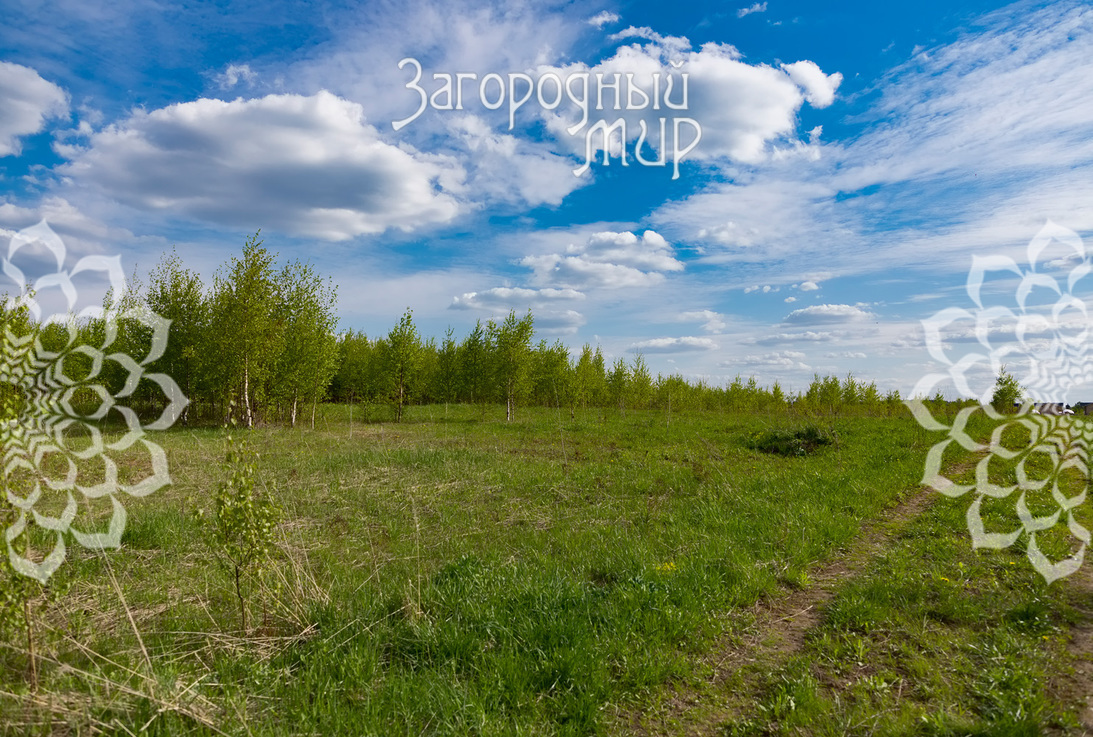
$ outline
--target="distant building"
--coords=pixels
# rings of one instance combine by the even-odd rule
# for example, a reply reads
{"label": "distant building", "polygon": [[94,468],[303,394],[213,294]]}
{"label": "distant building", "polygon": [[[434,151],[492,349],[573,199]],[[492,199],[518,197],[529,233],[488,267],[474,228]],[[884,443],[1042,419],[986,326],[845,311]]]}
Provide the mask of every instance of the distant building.
{"label": "distant building", "polygon": [[[1035,403],[1032,408],[1031,413],[1046,415],[1051,415],[1055,416],[1075,414],[1075,410],[1071,409],[1063,403]],[[1093,413],[1093,410],[1089,410],[1084,413],[1088,414]]]}

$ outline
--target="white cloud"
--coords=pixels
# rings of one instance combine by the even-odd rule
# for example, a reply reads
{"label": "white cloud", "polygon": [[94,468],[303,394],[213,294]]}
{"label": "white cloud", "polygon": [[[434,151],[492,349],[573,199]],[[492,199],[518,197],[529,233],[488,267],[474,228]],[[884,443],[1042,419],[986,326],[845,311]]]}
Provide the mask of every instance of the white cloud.
{"label": "white cloud", "polygon": [[819,289],[819,287],[817,283],[813,281],[805,281],[800,284],[799,289],[802,291],[815,291]]}
{"label": "white cloud", "polygon": [[174,105],[148,113],[140,112],[93,135],[87,149],[61,170],[78,185],[94,185],[122,203],[141,210],[166,212],[230,226],[279,227],[293,233],[336,241],[395,228],[407,230],[452,220],[461,210],[452,192],[460,192],[463,171],[448,158],[422,154],[408,147],[387,145],[363,119],[361,107],[324,91],[312,96],[280,95],[231,102],[209,99]]}
{"label": "white cloud", "polygon": [[717,364],[723,368],[730,368],[742,366],[757,367],[769,367],[773,368],[808,371],[811,367],[804,362],[806,355],[802,352],[786,350],[763,354],[751,354],[726,360]]}
{"label": "white cloud", "polygon": [[750,14],[766,12],[768,3],[766,2],[761,3],[757,2],[748,7],[739,8],[736,13],[738,18],[742,18]]}
{"label": "white cloud", "polygon": [[[803,170],[797,162],[781,161],[766,165],[762,170],[736,172],[732,183],[714,184],[684,200],[663,204],[653,215],[653,221],[659,229],[680,234],[680,241],[697,239],[707,252],[702,261],[709,264],[723,264],[742,261],[769,264],[785,260],[808,268],[807,275],[822,268],[819,259],[808,261],[801,258],[818,253],[838,263],[848,260],[863,240],[852,228],[845,211],[835,200],[836,191],[828,178],[822,177],[809,165]],[[784,269],[778,266],[778,276],[785,278]]]}
{"label": "white cloud", "polygon": [[10,202],[0,202],[0,237],[9,237],[15,232],[43,220],[64,240],[68,254],[77,256],[95,253],[104,253],[104,245],[116,246],[119,242],[128,242],[134,240],[134,235],[128,230],[110,225],[87,214],[64,198],[49,195],[32,207],[23,207]]}
{"label": "white cloud", "polygon": [[534,289],[515,287],[498,287],[479,292],[470,292],[454,298],[450,309],[504,310],[515,309],[522,307],[533,308],[568,300],[584,300],[585,294],[573,289]]}
{"label": "white cloud", "polygon": [[[825,76],[813,62],[800,62],[782,69],[744,62],[738,49],[727,44],[708,43],[695,51],[686,38],[662,36],[651,29],[631,27],[611,38],[616,39],[638,38],[644,41],[620,47],[613,56],[591,67],[579,62],[565,67],[540,67],[537,74],[552,72],[563,78],[573,74],[603,75],[606,80],[619,73],[621,80],[630,80],[651,99],[655,92],[653,79],[660,75],[660,97],[664,98],[667,77],[673,78],[672,102],[683,102],[681,74],[688,74],[687,115],[701,126],[701,142],[686,158],[753,163],[765,161],[783,147],[782,152],[810,150],[818,146],[818,138],[807,143],[797,140],[797,114],[809,95],[821,103],[828,100],[823,91],[837,87],[837,75]],[[674,146],[672,126],[666,127],[667,144],[663,146],[659,135],[659,111],[649,109],[628,109],[625,90],[620,89],[619,105],[609,90],[603,102],[604,110],[591,116],[590,125],[601,119],[610,124],[621,117],[626,123],[627,140],[635,143],[641,132],[639,122],[645,120],[649,129],[648,143],[656,149],[671,152],[688,143],[693,135],[688,127],[680,132],[684,140]],[[563,146],[584,157],[588,125],[571,136],[566,130],[582,118],[577,108],[561,109],[553,114],[546,114],[547,128]],[[591,144],[602,150],[602,137],[597,135]]]}
{"label": "white cloud", "polygon": [[652,339],[638,342],[633,344],[628,348],[628,352],[659,353],[671,353],[715,350],[719,347],[712,339],[704,337],[683,336],[685,337],[669,337]]}
{"label": "white cloud", "polygon": [[708,228],[700,228],[697,235],[700,240],[716,242],[723,245],[736,246],[747,246],[754,245],[754,237],[760,233],[756,227],[749,228],[746,232],[736,222],[730,221],[723,224],[719,224]]}
{"label": "white cloud", "polygon": [[834,102],[835,93],[843,78],[841,73],[837,72],[828,75],[823,72],[815,62],[804,60],[788,64],[782,64],[781,67],[790,77],[796,83],[805,90],[805,99],[814,107],[821,109],[829,106]]}
{"label": "white cloud", "polygon": [[238,64],[230,64],[223,73],[217,75],[216,80],[221,90],[227,90],[234,87],[242,81],[248,86],[252,86],[257,78],[257,74],[252,70],[248,64],[236,65]]}
{"label": "white cloud", "polygon": [[[156,238],[137,238],[129,230],[111,225],[83,211],[62,197],[49,196],[28,207],[0,200],[0,252],[8,256],[7,242],[17,232],[43,221],[60,237],[64,247],[63,269],[73,269],[84,256],[117,258],[126,281],[137,264],[132,251],[137,251],[140,258],[145,258],[149,250],[157,251],[166,248],[166,242]],[[43,286],[37,296],[45,314],[68,312],[69,308],[78,313],[87,307],[100,307],[111,283],[104,272],[91,267],[72,274],[74,294],[64,294],[59,285]],[[23,274],[17,285],[15,275],[0,275],[0,294],[15,292],[26,283],[35,283],[39,278],[56,273],[58,269],[56,255],[41,244],[34,244],[20,250],[12,259],[13,265]]]}
{"label": "white cloud", "polygon": [[[412,69],[397,67],[401,58],[418,58],[424,69],[422,85],[431,82],[433,72],[488,74],[526,70],[570,56],[570,47],[579,39],[584,22],[543,3],[484,4],[473,0],[455,0],[439,3],[432,0],[410,0],[398,3],[364,3],[339,16],[340,26],[331,29],[333,38],[282,71],[287,89],[302,90],[328,89],[363,106],[369,121],[386,132],[391,122],[411,115],[418,104],[417,95],[404,85],[413,77]],[[446,126],[445,120],[451,113],[431,110],[399,132],[400,139],[421,147],[437,145],[431,138]]]}
{"label": "white cloud", "polygon": [[571,191],[590,183],[590,177],[581,178],[573,176],[574,163],[570,159],[550,151],[547,145],[493,130],[487,122],[480,117],[468,115],[447,119],[456,148],[449,153],[458,157],[467,171],[467,189],[478,200],[535,206],[544,204],[558,205]]}
{"label": "white cloud", "polygon": [[577,332],[579,328],[587,322],[583,314],[574,310],[542,310],[534,313],[534,326],[536,333],[540,333],[552,335],[571,335]]}
{"label": "white cloud", "polygon": [[801,342],[830,342],[844,337],[845,333],[837,331],[801,331],[803,332],[766,334],[743,342],[764,345],[790,344]]}
{"label": "white cloud", "polygon": [[793,297],[788,297],[784,299],[785,304],[786,303],[792,303],[797,301],[797,298]]}
{"label": "white cloud", "polygon": [[635,38],[653,42],[661,49],[671,55],[676,55],[686,52],[691,48],[691,44],[685,37],[665,36],[648,27],[639,27],[631,26],[609,37],[610,41],[617,41]]}
{"label": "white cloud", "polygon": [[858,306],[842,304],[822,304],[799,309],[792,312],[783,320],[785,324],[825,324],[857,322],[872,319],[874,315]]}
{"label": "white cloud", "polygon": [[702,327],[706,332],[717,333],[723,330],[727,325],[723,315],[711,310],[705,309],[706,310],[682,312],[677,319],[682,322],[698,321],[704,323]]}
{"label": "white cloud", "polygon": [[862,119],[869,123],[861,135],[838,144],[819,144],[821,159],[775,162],[760,169],[733,169],[731,180],[662,207],[652,215],[652,225],[675,240],[692,242],[698,237],[707,264],[749,262],[767,265],[783,277],[787,261],[806,274],[823,268],[830,275],[860,274],[904,266],[966,272],[971,254],[1019,251],[1048,218],[1083,233],[1093,229],[1093,75],[1085,71],[1093,54],[1093,8],[1081,3],[1059,2],[1038,9],[1015,5],[977,20],[976,28],[951,44],[931,49],[892,71],[884,80],[879,100]]}
{"label": "white cloud", "polygon": [[598,29],[602,28],[606,24],[618,22],[621,19],[619,15],[605,10],[587,19],[587,23]]}
{"label": "white cloud", "polygon": [[602,232],[591,235],[583,246],[571,244],[564,253],[527,256],[519,263],[533,269],[535,283],[575,289],[641,287],[654,285],[663,281],[665,271],[683,271],[684,265],[674,257],[672,248],[656,231],[648,230],[640,237],[630,232]]}
{"label": "white cloud", "polygon": [[44,79],[33,69],[17,64],[0,61],[0,157],[21,154],[20,138],[40,132],[44,129],[47,120],[68,116],[68,97],[60,87]]}

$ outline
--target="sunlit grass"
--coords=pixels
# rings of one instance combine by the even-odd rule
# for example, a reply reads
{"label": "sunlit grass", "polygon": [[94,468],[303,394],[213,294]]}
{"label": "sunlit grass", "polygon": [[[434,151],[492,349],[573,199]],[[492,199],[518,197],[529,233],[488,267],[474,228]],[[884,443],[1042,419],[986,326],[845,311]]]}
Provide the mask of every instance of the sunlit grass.
{"label": "sunlit grass", "polygon": [[[809,585],[808,569],[850,545],[863,524],[917,490],[926,452],[937,439],[909,418],[841,418],[645,412],[525,410],[514,424],[503,422],[503,407],[409,407],[404,423],[376,422],[380,411],[320,406],[315,429],[258,428],[247,435],[260,457],[260,481],[284,510],[277,565],[280,586],[250,593],[252,630],[242,634],[232,584],[209,546],[211,495],[222,477],[225,430],[177,428],[153,437],[167,450],[173,485],[146,498],[124,500],[130,516],[121,550],[100,554],[73,547],[58,579],[72,591],[40,612],[50,634],[42,689],[79,705],[53,714],[71,725],[145,724],[151,733],[312,734],[588,734],[603,730],[605,709],[653,698],[665,684],[691,678],[696,656],[761,597]],[[912,594],[849,590],[830,610],[813,658],[864,658],[872,646],[852,639],[888,622],[897,606],[933,606],[939,622],[983,616],[957,595],[931,593],[954,561],[968,561],[961,505],[925,532],[943,542],[915,553],[893,550],[895,570],[915,570]],[[823,690],[803,665],[763,692],[759,719],[786,721],[794,714],[826,714]],[[756,435],[793,437],[810,426],[831,441],[788,458],[754,449]],[[0,689],[19,692],[25,653],[0,650]],[[855,688],[863,704],[892,685],[880,670]],[[110,686],[73,677],[70,666],[132,688],[127,698],[111,698]],[[149,665],[119,603],[111,576],[117,581],[150,658]],[[156,716],[166,694],[180,691],[179,707]],[[1011,554],[983,563],[987,572],[1016,559]],[[1035,621],[1035,610],[1015,617]]]}

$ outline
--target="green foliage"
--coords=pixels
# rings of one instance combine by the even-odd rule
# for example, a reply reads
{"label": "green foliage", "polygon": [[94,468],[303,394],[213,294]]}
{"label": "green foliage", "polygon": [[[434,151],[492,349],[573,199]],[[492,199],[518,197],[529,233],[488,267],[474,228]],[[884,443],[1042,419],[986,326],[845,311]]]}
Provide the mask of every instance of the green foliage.
{"label": "green foliage", "polygon": [[833,438],[829,434],[812,425],[795,431],[781,430],[770,430],[754,433],[747,439],[746,446],[755,450],[787,457],[806,456],[833,442]]}
{"label": "green foliage", "polygon": [[653,384],[650,372],[643,355],[639,353],[635,357],[630,368],[627,391],[629,398],[628,404],[635,409],[643,409],[648,407],[653,394]]}
{"label": "green foliage", "polygon": [[628,395],[629,376],[630,372],[624,360],[620,357],[615,362],[606,379],[607,390],[611,403],[618,407],[619,411],[625,411]]}
{"label": "green foliage", "polygon": [[219,485],[216,492],[212,539],[217,553],[231,572],[239,605],[242,631],[247,631],[246,599],[243,588],[245,578],[262,578],[274,547],[274,529],[281,512],[266,491],[257,488],[258,456],[248,451],[246,440],[236,442],[229,434],[224,470],[227,477]]}
{"label": "green foliage", "polygon": [[[183,394],[191,398],[208,393],[209,387],[203,383],[201,350],[204,337],[208,330],[209,310],[199,275],[184,268],[178,255],[172,250],[151,273],[145,299],[149,308],[158,315],[171,321],[167,343],[163,356],[153,364],[154,370],[166,374],[175,380]],[[188,421],[189,406],[180,418],[184,424]]]}
{"label": "green foliage", "polygon": [[568,350],[560,340],[549,346],[545,340],[541,340],[535,350],[533,356],[533,376],[534,390],[531,401],[540,406],[572,406],[575,398],[576,383],[575,370],[571,364]]}
{"label": "green foliage", "polygon": [[337,342],[337,368],[330,384],[330,390],[333,400],[340,402],[348,402],[371,401],[377,395],[376,376],[378,369],[374,345],[365,334],[348,330]]}
{"label": "green foliage", "polygon": [[396,409],[396,421],[402,421],[404,407],[411,402],[411,395],[420,378],[419,373],[423,358],[423,348],[416,328],[413,322],[412,311],[408,308],[397,325],[389,333],[386,340],[378,345],[380,359],[385,379],[385,393],[388,400]]}
{"label": "green foliage", "polygon": [[479,320],[473,329],[460,345],[457,353],[458,381],[463,399],[473,404],[482,403],[489,400],[488,388],[491,383],[488,358],[492,348],[485,329]]}
{"label": "green foliage", "polygon": [[517,318],[514,311],[510,311],[504,321],[499,325],[491,321],[486,326],[493,349],[492,360],[496,382],[506,406],[506,420],[514,421],[517,404],[525,400],[531,387],[533,317],[530,309],[523,318]]}
{"label": "green foliage", "polygon": [[276,312],[277,323],[289,338],[285,340],[277,358],[270,394],[279,399],[288,410],[291,425],[295,425],[298,405],[301,401],[315,403],[322,398],[337,368],[338,346],[334,333],[337,321],[335,313],[336,289],[330,281],[325,282],[315,274],[311,266],[297,262],[285,266],[278,278],[279,302]]}
{"label": "green foliage", "polygon": [[434,386],[434,390],[437,401],[445,403],[456,401],[458,397],[459,378],[458,347],[454,339],[454,331],[450,326],[446,332],[445,337],[438,354]]}
{"label": "green foliage", "polygon": [[[30,626],[25,618],[26,604],[40,592],[42,586],[31,577],[18,573],[11,564],[6,543],[0,550],[1,557],[0,562],[0,641],[6,641],[17,632]],[[8,500],[5,488],[0,500],[0,529],[7,530],[17,517],[15,509]],[[19,541],[11,541],[17,545]]]}
{"label": "green foliage", "polygon": [[256,235],[248,239],[240,258],[232,258],[225,270],[217,276],[212,301],[212,317],[203,354],[213,385],[220,387],[221,399],[229,406],[241,406],[243,423],[249,428],[255,425],[257,411],[267,398],[267,380],[273,372],[285,338],[278,316],[278,290],[272,266],[274,257],[263,247]]}
{"label": "green foliage", "polygon": [[1010,413],[1014,412],[1017,404],[1021,402],[1024,396],[1024,391],[1016,377],[1006,371],[1004,364],[1000,368],[992,396],[991,403],[995,410],[1001,413]]}

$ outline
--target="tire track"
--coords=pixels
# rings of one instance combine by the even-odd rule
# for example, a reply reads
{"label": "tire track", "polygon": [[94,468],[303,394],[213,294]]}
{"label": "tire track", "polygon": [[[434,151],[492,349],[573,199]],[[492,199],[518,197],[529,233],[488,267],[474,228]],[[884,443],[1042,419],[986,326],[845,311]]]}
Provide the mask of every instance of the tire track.
{"label": "tire track", "polygon": [[[908,497],[876,518],[865,523],[861,532],[847,547],[834,551],[828,561],[808,571],[808,587],[760,600],[747,609],[730,612],[735,619],[742,611],[751,622],[741,631],[726,633],[698,663],[699,669],[710,671],[705,682],[721,695],[734,677],[750,665],[761,661],[769,665],[784,661],[803,649],[808,632],[820,622],[826,605],[831,601],[842,584],[865,572],[868,565],[879,556],[895,537],[926,510],[940,495],[932,489],[920,486]],[[614,734],[701,736],[719,734],[719,727],[734,714],[729,704],[702,704],[705,695],[685,686],[673,693],[652,713],[620,711],[607,729]],[[973,467],[979,458],[972,458],[954,466],[949,475],[955,477]],[[1089,643],[1093,647],[1093,629],[1091,625]],[[1089,677],[1093,679],[1092,664]]]}

